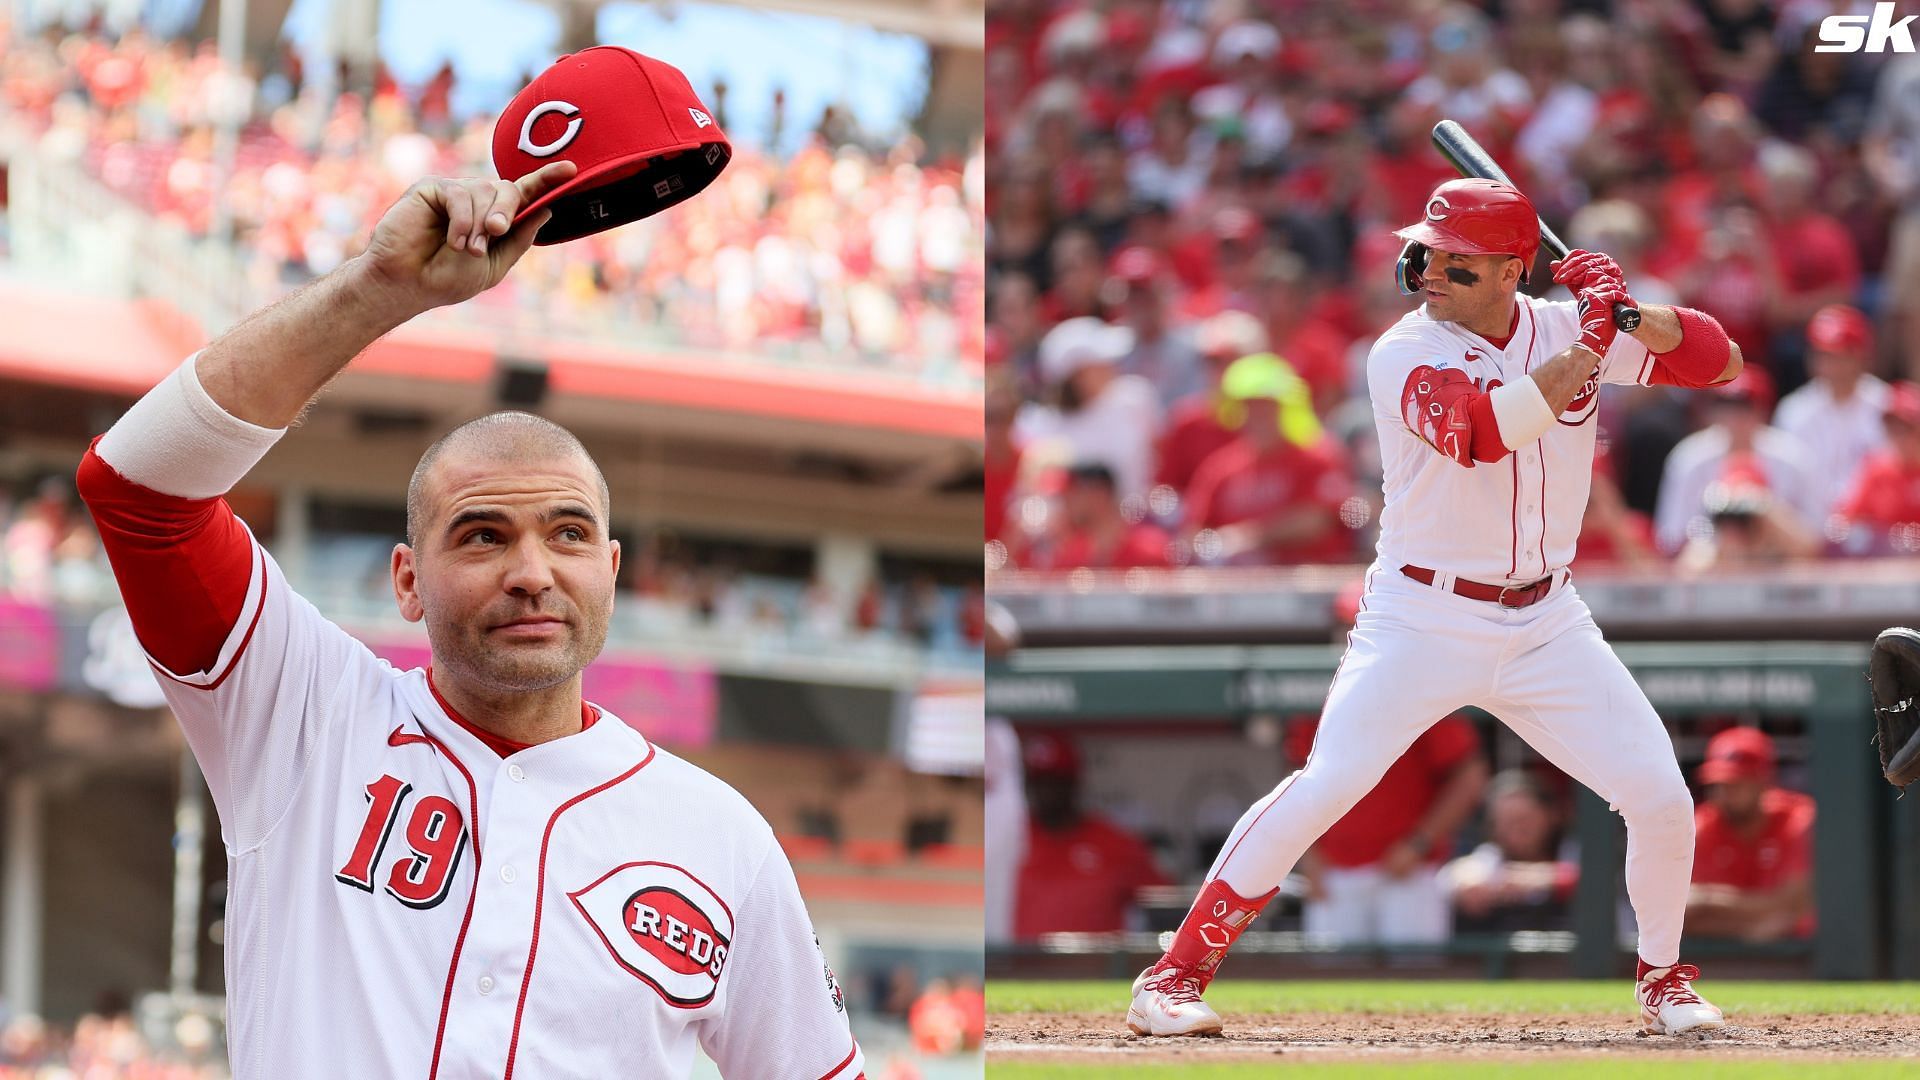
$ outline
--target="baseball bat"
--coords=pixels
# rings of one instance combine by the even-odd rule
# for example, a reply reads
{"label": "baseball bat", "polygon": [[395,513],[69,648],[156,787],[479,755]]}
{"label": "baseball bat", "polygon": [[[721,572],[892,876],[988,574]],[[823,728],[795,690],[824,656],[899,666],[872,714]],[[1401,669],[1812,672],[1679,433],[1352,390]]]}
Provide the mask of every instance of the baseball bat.
{"label": "baseball bat", "polygon": [[[1441,155],[1464,177],[1491,179],[1518,188],[1511,179],[1476,140],[1457,121],[1441,120],[1432,130],[1432,142]],[[1624,303],[1617,302],[1611,306],[1615,327],[1624,332],[1631,332],[1640,325],[1641,315],[1638,309]],[[1540,219],[1539,226],[1542,243],[1555,259],[1564,259],[1569,249],[1544,221]]]}

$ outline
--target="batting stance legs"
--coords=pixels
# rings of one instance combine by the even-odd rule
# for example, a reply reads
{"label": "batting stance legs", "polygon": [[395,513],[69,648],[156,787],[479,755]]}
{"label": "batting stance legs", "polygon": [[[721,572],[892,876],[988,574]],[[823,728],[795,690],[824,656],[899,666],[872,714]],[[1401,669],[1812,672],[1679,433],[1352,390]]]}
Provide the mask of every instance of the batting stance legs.
{"label": "batting stance legs", "polygon": [[[1601,636],[1585,604],[1564,580],[1541,603],[1518,609],[1470,599],[1407,579],[1392,567],[1371,570],[1366,599],[1331,689],[1308,761],[1243,815],[1217,857],[1204,887],[1165,958],[1138,981],[1129,1023],[1143,1035],[1218,1032],[1219,1020],[1199,998],[1232,944],[1314,840],[1378,783],[1390,764],[1432,723],[1463,705],[1482,706],[1510,727],[1552,763],[1602,796],[1623,815],[1628,828],[1627,887],[1639,924],[1642,967],[1669,969],[1677,963],[1693,850],[1693,807],[1665,728],[1644,695]],[[1157,978],[1161,993],[1140,991]]]}

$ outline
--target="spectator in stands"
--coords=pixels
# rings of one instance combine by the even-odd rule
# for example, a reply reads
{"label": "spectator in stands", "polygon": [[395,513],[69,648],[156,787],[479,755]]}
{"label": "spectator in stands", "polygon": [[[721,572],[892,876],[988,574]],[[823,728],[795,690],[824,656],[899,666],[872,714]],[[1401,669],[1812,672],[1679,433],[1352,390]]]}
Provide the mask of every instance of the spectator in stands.
{"label": "spectator in stands", "polygon": [[1760,153],[1761,203],[1767,244],[1773,255],[1777,287],[1768,299],[1767,310],[1773,333],[1773,373],[1784,390],[1796,389],[1803,381],[1806,368],[1802,333],[1815,313],[1827,305],[1852,303],[1861,280],[1858,252],[1844,226],[1817,204],[1818,163],[1810,151],[1776,141],[1765,146]]}
{"label": "spectator in stands", "polygon": [[1516,134],[1532,106],[1532,91],[1525,79],[1504,66],[1504,61],[1485,16],[1463,4],[1449,8],[1427,37],[1430,70],[1406,88],[1407,103],[1431,111],[1433,116],[1453,118],[1479,134],[1481,139],[1497,145],[1507,145]]}
{"label": "spectator in stands", "polygon": [[1295,442],[1285,403],[1295,402],[1295,416],[1302,405],[1301,381],[1273,354],[1259,354],[1236,361],[1222,379],[1222,395],[1245,410],[1234,441],[1211,454],[1201,463],[1185,496],[1184,536],[1198,560],[1210,563],[1279,564],[1350,561],[1354,554],[1353,533],[1340,514],[1343,506],[1354,493],[1346,461],[1336,442],[1321,433],[1306,443]]}
{"label": "spectator in stands", "polygon": [[1240,358],[1267,351],[1267,335],[1257,319],[1246,312],[1226,311],[1200,322],[1196,341],[1208,375],[1209,387],[1173,404],[1159,447],[1156,484],[1169,486],[1176,493],[1187,490],[1195,471],[1208,455],[1231,442],[1245,411],[1225,397],[1219,386],[1229,366]]}
{"label": "spectator in stands", "polygon": [[1468,854],[1452,860],[1441,870],[1441,879],[1453,906],[1455,933],[1563,929],[1579,871],[1577,848],[1567,836],[1562,812],[1544,783],[1532,772],[1512,768],[1495,776],[1486,791],[1486,840]]}
{"label": "spectator in stands", "polygon": [[56,594],[59,563],[73,556],[87,528],[76,519],[70,486],[58,478],[48,478],[39,485],[33,499],[22,506],[0,540],[0,579],[16,597],[29,600],[48,601]]}
{"label": "spectator in stands", "polygon": [[1146,844],[1103,817],[1086,811],[1080,804],[1081,763],[1076,745],[1065,736],[1040,732],[1024,739],[1023,754],[1030,823],[1026,856],[1020,870],[1015,922],[1015,939],[1030,942],[1047,933],[1126,930],[1139,888],[1167,883]]}
{"label": "spectator in stands", "polygon": [[1834,537],[1843,552],[1863,555],[1910,554],[1920,550],[1920,385],[1902,381],[1891,388],[1883,419],[1888,448],[1868,455],[1855,475],[1852,486],[1835,509]]}
{"label": "spectator in stands", "polygon": [[1200,358],[1187,328],[1171,320],[1170,282],[1160,257],[1148,248],[1134,246],[1121,250],[1114,258],[1111,285],[1119,295],[1120,324],[1132,332],[1132,346],[1118,364],[1121,372],[1146,378],[1156,389],[1163,408],[1204,389]]}
{"label": "spectator in stands", "polygon": [[1688,574],[1719,570],[1763,569],[1787,560],[1811,557],[1821,549],[1821,537],[1802,514],[1790,506],[1771,489],[1768,475],[1754,454],[1732,454],[1724,461],[1721,475],[1708,486],[1702,497],[1705,527],[1690,534],[1676,561],[1679,569]]}
{"label": "spectator in stands", "polygon": [[[1480,804],[1490,774],[1477,732],[1467,720],[1454,714],[1433,725],[1390,765],[1380,783],[1320,837],[1300,863],[1299,871],[1308,882],[1302,929],[1342,944],[1438,944],[1447,938],[1451,922],[1447,897],[1439,878],[1439,867],[1452,851],[1457,831]],[[1310,718],[1290,725],[1286,734],[1289,759],[1300,763],[1309,754],[1318,719]]]}
{"label": "spectator in stands", "polygon": [[1885,271],[1884,294],[1887,299],[1887,321],[1900,377],[1920,380],[1920,55],[1894,55],[1882,66],[1860,153],[1884,202],[1897,209]]}
{"label": "spectator in stands", "polygon": [[1052,390],[1056,405],[1029,404],[1016,419],[1015,436],[1024,453],[1033,453],[1041,443],[1052,443],[1058,458],[1067,462],[1102,463],[1110,468],[1123,501],[1144,499],[1152,474],[1152,446],[1162,424],[1157,392],[1144,378],[1121,373],[1117,366],[1132,346],[1131,332],[1088,317],[1069,319],[1050,330],[1040,347],[1040,374]]}
{"label": "spectator in stands", "polygon": [[936,1056],[952,1055],[961,1051],[966,1037],[968,1018],[963,1008],[954,1000],[951,985],[945,978],[936,978],[930,981],[911,1005],[908,1014],[908,1024],[915,1050],[921,1053]]}
{"label": "spectator in stands", "polygon": [[1603,442],[1595,455],[1589,496],[1577,545],[1576,564],[1583,569],[1593,565],[1616,564],[1628,567],[1642,567],[1657,560],[1651,520],[1648,516],[1628,506],[1614,477],[1612,456]]}
{"label": "spectator in stands", "polygon": [[986,1007],[982,985],[978,976],[968,973],[954,975],[952,981],[953,987],[950,997],[965,1019],[963,1050],[978,1050],[984,1041],[986,1017]]}
{"label": "spectator in stands", "polygon": [[1815,806],[1812,797],[1775,786],[1775,751],[1772,739],[1756,728],[1736,727],[1720,732],[1709,741],[1705,760],[1696,775],[1708,794],[1696,812],[1696,849],[1686,925],[1687,933],[1759,941],[1809,936],[1813,929],[1812,849]]}
{"label": "spectator in stands", "polygon": [[1815,521],[1823,524],[1852,484],[1865,457],[1887,445],[1882,419],[1891,392],[1887,384],[1868,372],[1873,362],[1874,342],[1870,324],[1862,312],[1848,305],[1829,305],[1815,314],[1807,328],[1811,382],[1783,398],[1775,414],[1775,426],[1798,440],[1806,455],[1805,462],[1817,490],[1820,515]]}
{"label": "spectator in stands", "polygon": [[1122,509],[1111,470],[1101,463],[1077,465],[1068,470],[1061,500],[1060,524],[1053,534],[1029,551],[1024,564],[1031,569],[1067,570],[1076,568],[1109,569],[1155,568],[1171,566],[1172,539],[1166,531],[1146,519],[1130,518]]}
{"label": "spectator in stands", "polygon": [[1274,252],[1263,261],[1258,278],[1259,311],[1269,340],[1310,390],[1313,412],[1323,416],[1337,406],[1351,391],[1346,362],[1349,338],[1319,307],[1319,288],[1304,259],[1291,252]]}
{"label": "spectator in stands", "polygon": [[[1772,383],[1758,365],[1748,365],[1734,382],[1707,390],[1709,426],[1680,441],[1666,461],[1654,521],[1656,541],[1663,552],[1676,555],[1690,539],[1710,537],[1714,509],[1707,506],[1708,489],[1717,483],[1762,487],[1770,493],[1769,504],[1779,503],[1781,516],[1792,520],[1802,531],[1813,528],[1824,516],[1812,476],[1807,472],[1805,450],[1797,440],[1766,423],[1772,401]],[[1736,514],[1749,504],[1734,506]]]}

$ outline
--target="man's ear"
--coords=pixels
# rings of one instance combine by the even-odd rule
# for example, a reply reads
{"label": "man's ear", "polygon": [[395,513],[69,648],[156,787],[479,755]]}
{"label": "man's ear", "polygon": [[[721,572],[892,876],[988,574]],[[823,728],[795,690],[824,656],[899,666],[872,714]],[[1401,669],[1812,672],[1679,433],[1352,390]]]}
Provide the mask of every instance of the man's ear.
{"label": "man's ear", "polygon": [[395,544],[392,555],[391,568],[391,579],[399,611],[403,618],[410,622],[420,622],[424,617],[424,607],[419,597],[414,552],[407,544]]}

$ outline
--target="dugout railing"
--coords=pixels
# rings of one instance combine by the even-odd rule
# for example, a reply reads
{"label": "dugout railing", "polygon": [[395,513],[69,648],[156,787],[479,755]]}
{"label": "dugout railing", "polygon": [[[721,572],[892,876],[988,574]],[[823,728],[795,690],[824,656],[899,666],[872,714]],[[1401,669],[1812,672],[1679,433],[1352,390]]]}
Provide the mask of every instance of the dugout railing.
{"label": "dugout railing", "polygon": [[[1746,714],[1801,716],[1808,730],[1807,782],[1817,805],[1814,881],[1819,924],[1811,941],[1767,946],[1764,951],[1780,954],[1809,949],[1810,973],[1824,979],[1920,978],[1920,798],[1901,798],[1879,778],[1863,645],[1809,642],[1637,643],[1615,646],[1652,702],[1668,723],[1709,715]],[[1024,649],[988,666],[988,714],[1031,723],[1164,723],[1173,719],[1214,720],[1319,710],[1340,654],[1335,646],[1134,646]],[[1582,978],[1616,975],[1624,958],[1616,923],[1625,826],[1601,799],[1582,789],[1573,816],[1583,865],[1571,908],[1571,937],[1556,940],[1546,951],[1570,952],[1571,971]],[[1489,973],[1503,969],[1497,953],[1519,947],[1496,939],[1471,943],[1489,955]]]}

